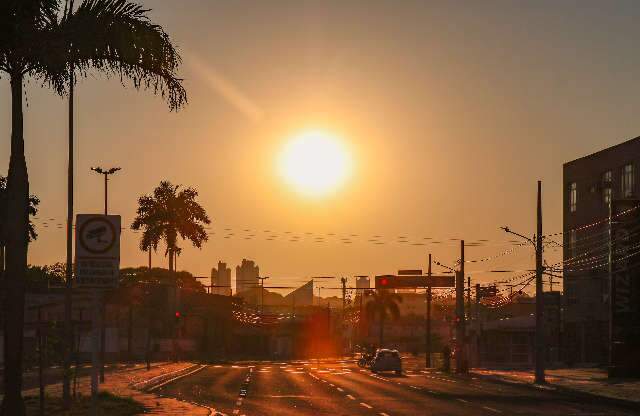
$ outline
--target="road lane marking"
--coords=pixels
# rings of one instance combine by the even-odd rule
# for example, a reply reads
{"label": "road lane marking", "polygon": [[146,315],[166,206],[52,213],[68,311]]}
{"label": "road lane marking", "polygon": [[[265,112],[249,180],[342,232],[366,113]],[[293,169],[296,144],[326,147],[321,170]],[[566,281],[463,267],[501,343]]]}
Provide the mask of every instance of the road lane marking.
{"label": "road lane marking", "polygon": [[345,392],[344,391],[342,388],[338,387],[337,386],[337,390],[341,392]]}
{"label": "road lane marking", "polygon": [[503,413],[500,410],[492,408],[487,406],[483,406],[483,410],[484,409],[497,413]]}
{"label": "road lane marking", "polygon": [[387,413],[381,412],[378,414],[381,416],[389,416]]}
{"label": "road lane marking", "polygon": [[355,397],[349,394],[345,396],[352,400],[355,400]]}
{"label": "road lane marking", "polygon": [[463,403],[469,403],[467,400],[459,398],[456,399],[456,400]]}
{"label": "road lane marking", "polygon": [[372,406],[366,403],[362,402],[360,402],[360,406],[361,405],[366,408],[370,409],[374,408]]}

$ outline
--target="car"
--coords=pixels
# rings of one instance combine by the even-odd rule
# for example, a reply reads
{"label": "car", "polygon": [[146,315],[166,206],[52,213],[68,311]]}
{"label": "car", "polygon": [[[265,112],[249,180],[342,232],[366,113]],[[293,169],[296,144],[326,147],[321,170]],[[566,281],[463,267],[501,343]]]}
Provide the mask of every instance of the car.
{"label": "car", "polygon": [[376,373],[383,371],[395,371],[396,374],[402,374],[402,364],[400,355],[397,350],[385,349],[378,349],[371,363],[371,372]]}

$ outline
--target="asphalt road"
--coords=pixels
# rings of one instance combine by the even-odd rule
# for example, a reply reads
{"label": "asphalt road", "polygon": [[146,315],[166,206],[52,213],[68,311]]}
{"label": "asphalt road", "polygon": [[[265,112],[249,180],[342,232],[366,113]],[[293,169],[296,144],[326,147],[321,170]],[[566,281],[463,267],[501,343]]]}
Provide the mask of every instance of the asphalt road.
{"label": "asphalt road", "polygon": [[581,415],[629,415],[640,414],[627,408],[619,408],[593,400],[580,399],[547,390],[515,385],[506,385],[471,377],[449,376],[436,371],[408,370],[401,377],[390,374],[377,375],[359,368],[349,361],[329,361],[317,362],[295,361],[286,363],[280,362],[245,363],[234,365],[212,365],[197,373],[162,387],[158,393],[206,405],[226,415],[266,416],[321,415],[411,416],[426,415],[560,415],[564,416]]}

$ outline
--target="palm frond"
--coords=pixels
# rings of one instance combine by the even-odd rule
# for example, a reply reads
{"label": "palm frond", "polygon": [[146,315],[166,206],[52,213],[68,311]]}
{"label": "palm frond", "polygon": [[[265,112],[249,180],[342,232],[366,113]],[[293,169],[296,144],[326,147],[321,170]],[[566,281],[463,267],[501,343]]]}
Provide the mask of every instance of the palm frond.
{"label": "palm frond", "polygon": [[[96,69],[110,76],[117,76],[123,84],[125,79],[130,79],[136,89],[149,89],[165,98],[172,110],[177,110],[187,102],[186,92],[182,85],[182,80],[176,75],[181,59],[168,34],[158,25],[152,23],[147,16],[148,10],[139,5],[126,0],[84,0],[78,8],[59,22],[53,37],[58,40],[54,47],[62,52],[67,51],[68,59],[64,60],[72,63],[80,76],[86,76],[91,69]],[[54,70],[45,72],[52,74],[46,79],[59,89],[68,79],[63,70],[68,65],[60,59],[51,63]]]}

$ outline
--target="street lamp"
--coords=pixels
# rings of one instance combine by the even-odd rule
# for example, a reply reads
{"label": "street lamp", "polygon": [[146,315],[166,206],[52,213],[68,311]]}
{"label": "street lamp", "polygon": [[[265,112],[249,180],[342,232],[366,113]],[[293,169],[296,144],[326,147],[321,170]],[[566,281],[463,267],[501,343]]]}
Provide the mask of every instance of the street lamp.
{"label": "street lamp", "polygon": [[104,175],[104,215],[107,215],[108,209],[108,191],[107,193],[108,176],[114,174],[122,168],[116,167],[108,169],[103,169],[99,167],[91,167],[91,170],[99,174]]}
{"label": "street lamp", "polygon": [[500,228],[507,233],[520,237],[532,244],[535,250],[536,258],[536,320],[535,343],[535,384],[545,384],[545,368],[544,359],[545,349],[543,327],[543,286],[542,277],[544,270],[542,255],[543,253],[542,234],[541,181],[537,182],[537,223],[536,236],[532,239],[521,234],[513,231],[507,226]]}

